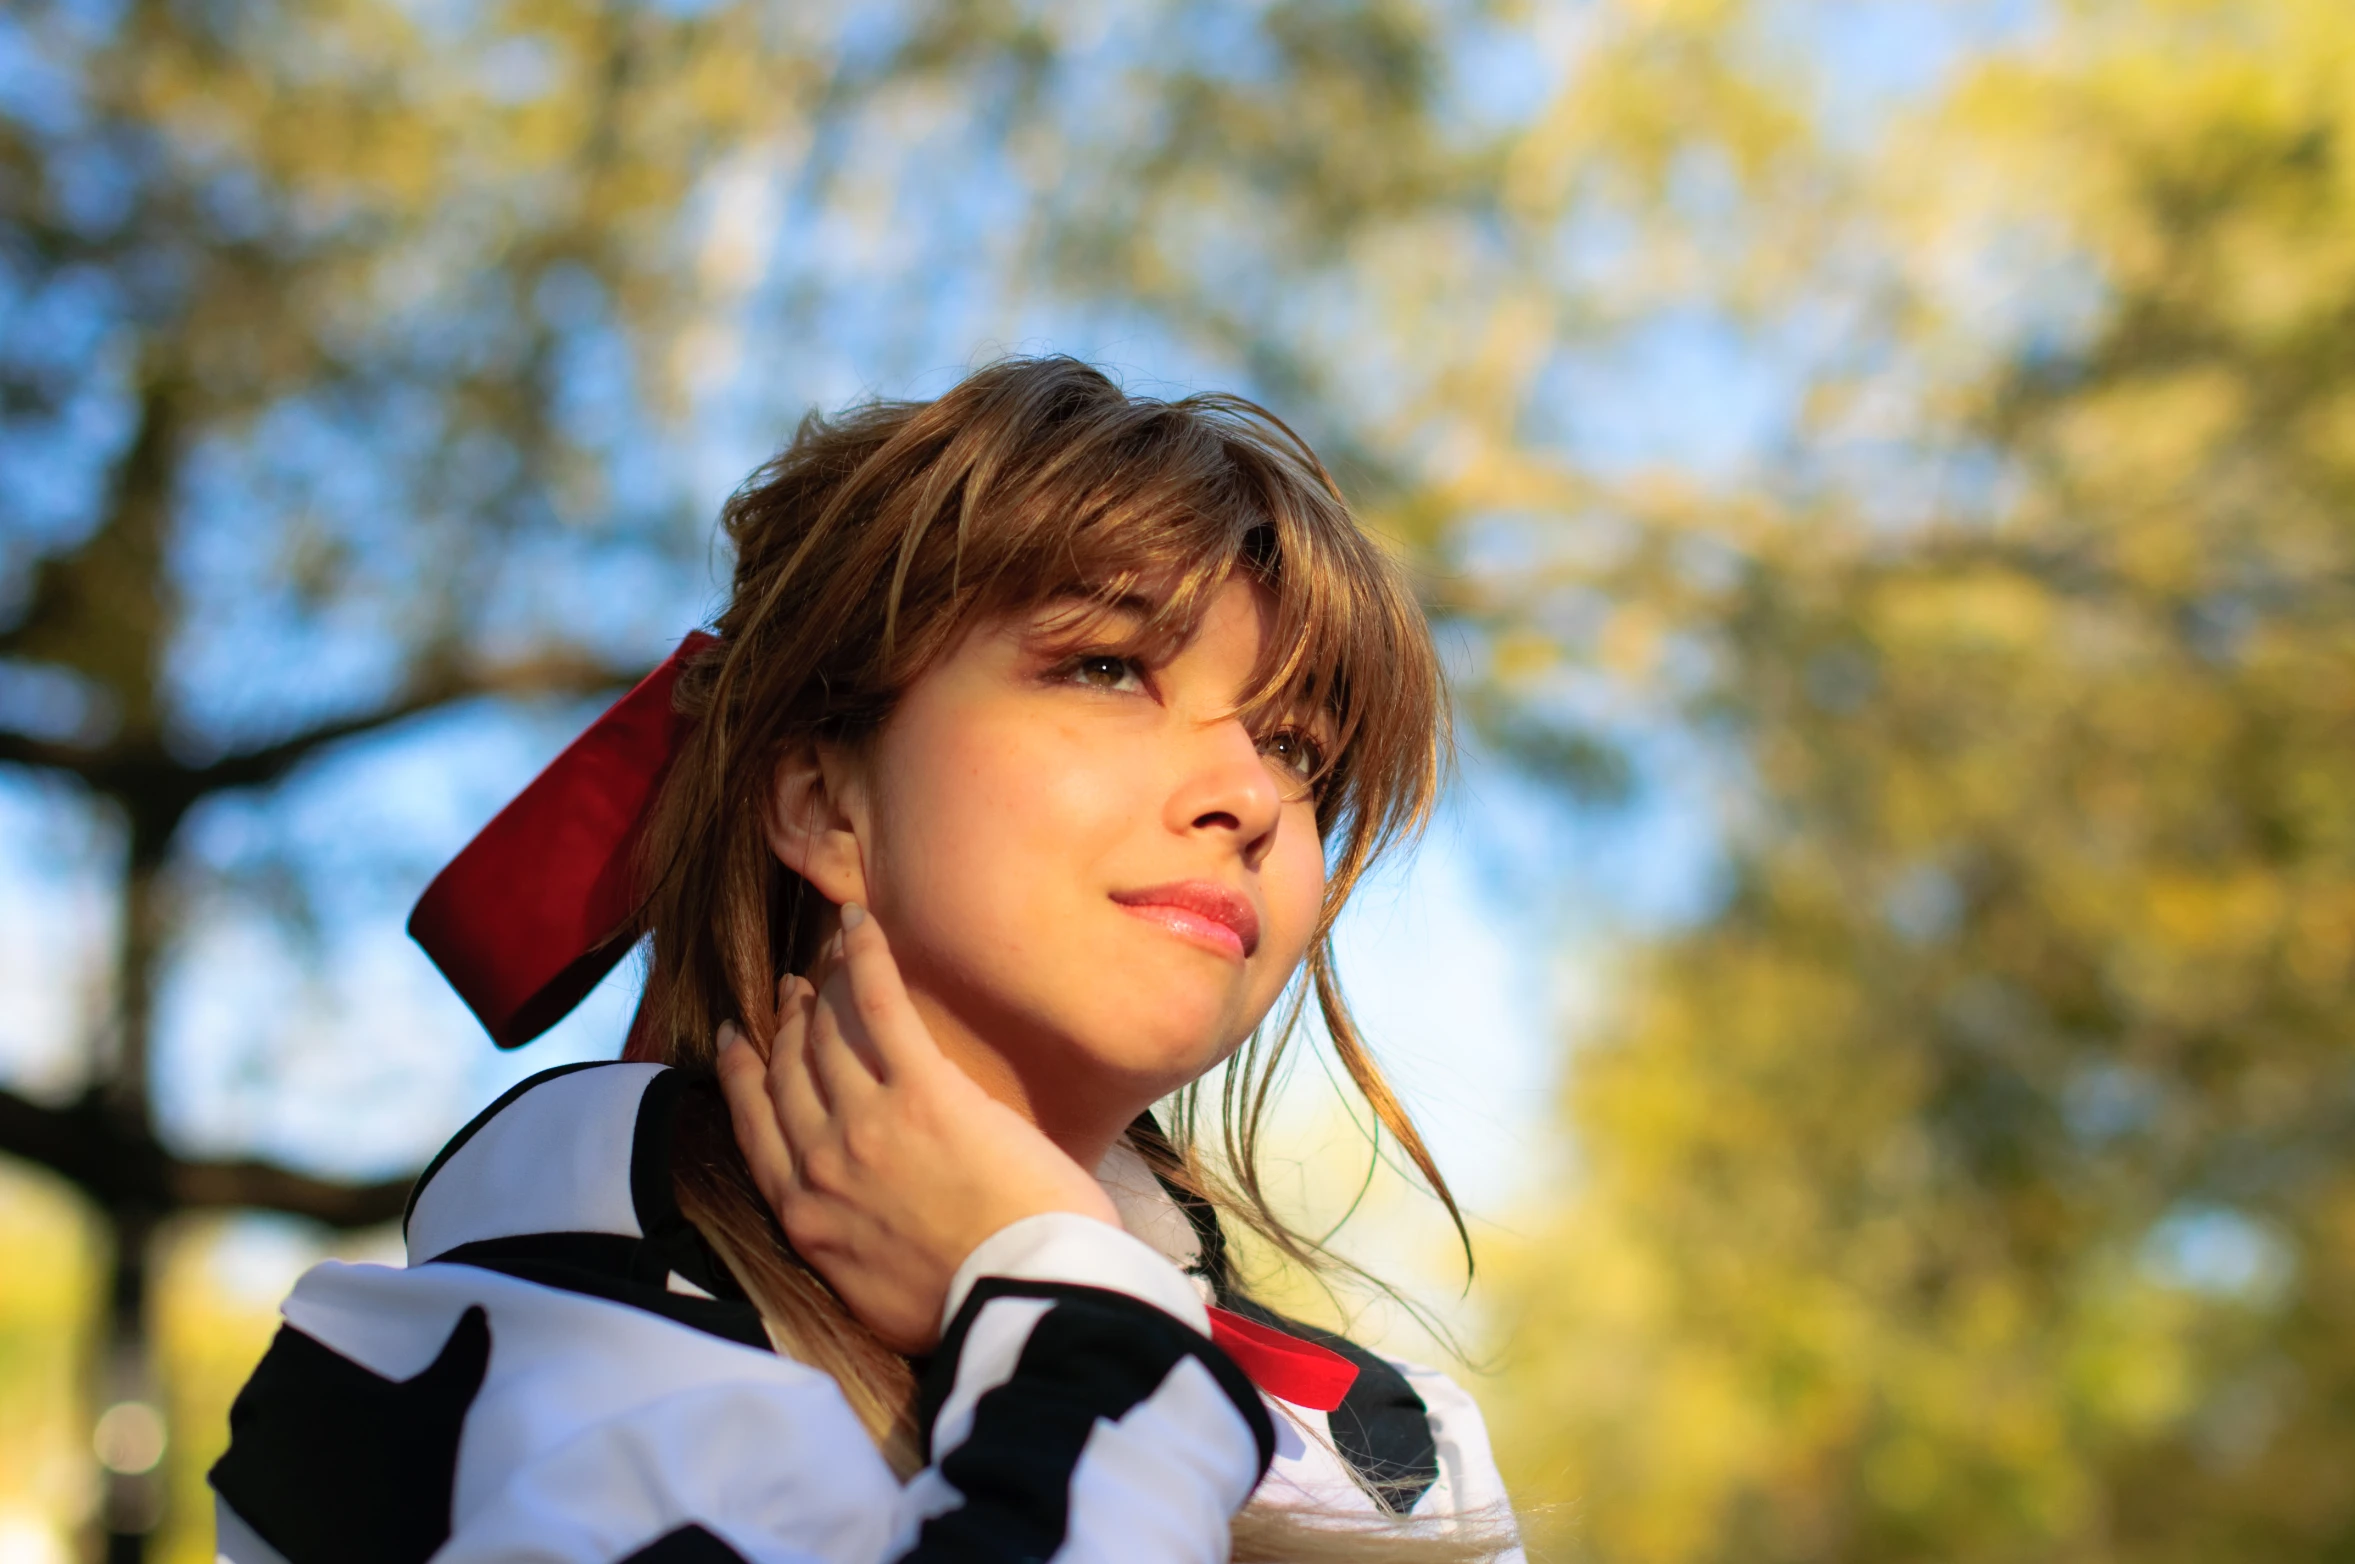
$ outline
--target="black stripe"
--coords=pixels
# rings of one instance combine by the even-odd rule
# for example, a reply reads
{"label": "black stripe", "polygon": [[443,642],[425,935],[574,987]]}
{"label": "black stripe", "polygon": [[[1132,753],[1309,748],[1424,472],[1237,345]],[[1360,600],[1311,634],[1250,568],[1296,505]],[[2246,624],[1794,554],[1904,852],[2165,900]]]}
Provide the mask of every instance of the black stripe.
{"label": "black stripe", "polygon": [[229,1410],[231,1445],[209,1473],[210,1483],[256,1534],[293,1564],[421,1564],[448,1539],[459,1439],[467,1410],[483,1382],[492,1345],[485,1309],[475,1305],[461,1316],[434,1362],[407,1381],[391,1381],[285,1325]]}
{"label": "black stripe", "polygon": [[673,1174],[674,1147],[679,1113],[691,1092],[710,1097],[723,1123],[726,1112],[715,1075],[670,1068],[650,1082],[641,1104],[633,1136],[631,1170],[633,1206],[649,1252],[642,1274],[661,1284],[672,1271],[721,1299],[750,1302],[741,1284],[678,1205]]}
{"label": "black stripe", "polygon": [[1003,1296],[1104,1303],[1128,1314],[1157,1336],[1165,1330],[1184,1350],[1200,1358],[1251,1425],[1259,1449],[1262,1472],[1273,1457],[1274,1429],[1256,1387],[1222,1349],[1161,1309],[1124,1293],[1076,1284],[986,1276],[977,1281],[932,1355],[915,1361],[919,1372],[919,1418],[926,1460],[931,1460],[931,1429],[953,1389],[966,1338],[986,1302]]}
{"label": "black stripe", "polygon": [[402,1222],[404,1239],[415,1206],[423,1190],[454,1154],[461,1149],[493,1118],[530,1090],[551,1080],[587,1069],[606,1067],[620,1061],[583,1061],[542,1071],[513,1086],[461,1128],[432,1158],[412,1186],[405,1204]]}
{"label": "black stripe", "polygon": [[625,1304],[743,1346],[774,1351],[756,1308],[741,1296],[700,1298],[668,1291],[669,1258],[654,1246],[625,1235],[600,1233],[554,1233],[487,1239],[459,1246],[425,1263],[470,1265],[548,1287]]}
{"label": "black stripe", "polygon": [[688,1082],[685,1074],[667,1068],[649,1082],[640,1103],[632,1138],[630,1179],[633,1207],[642,1233],[650,1237],[684,1223],[676,1200],[672,1176],[672,1150],[678,1101]]}
{"label": "black stripe", "polygon": [[627,1556],[620,1564],[749,1564],[745,1557],[702,1525],[690,1524],[667,1533],[645,1547]]}
{"label": "black stripe", "polygon": [[974,1321],[988,1302],[1005,1297],[1046,1298],[1053,1306],[1028,1335],[1011,1378],[978,1399],[969,1438],[938,1461],[940,1475],[964,1497],[962,1506],[926,1521],[904,1564],[1047,1559],[1066,1539],[1073,1473],[1096,1422],[1117,1420],[1154,1393],[1186,1357],[1202,1362],[1242,1415],[1258,1449],[1257,1481],[1274,1457],[1274,1427],[1248,1378],[1211,1341],[1164,1312],[1128,1295],[1081,1286],[986,1278],[978,1283],[925,1372],[921,1393],[926,1445],[941,1407],[954,1387],[956,1363]]}

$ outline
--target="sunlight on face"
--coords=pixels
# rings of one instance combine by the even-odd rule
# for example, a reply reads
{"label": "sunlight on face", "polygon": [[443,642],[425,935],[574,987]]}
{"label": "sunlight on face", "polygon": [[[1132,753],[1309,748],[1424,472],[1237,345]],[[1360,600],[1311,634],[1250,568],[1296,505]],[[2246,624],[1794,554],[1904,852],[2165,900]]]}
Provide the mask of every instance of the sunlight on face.
{"label": "sunlight on face", "polygon": [[1326,868],[1307,782],[1320,742],[1315,733],[1271,721],[1252,731],[1231,711],[1248,685],[1273,613],[1264,588],[1237,580],[1215,597],[1195,637],[1162,662],[1144,663],[1052,632],[1057,607],[981,625],[907,691],[865,757],[870,801],[859,837],[868,893],[919,1008],[951,1057],[1066,1143],[1115,1134],[1136,1112],[1224,1059],[1267,1013],[1306,953],[1320,910]]}

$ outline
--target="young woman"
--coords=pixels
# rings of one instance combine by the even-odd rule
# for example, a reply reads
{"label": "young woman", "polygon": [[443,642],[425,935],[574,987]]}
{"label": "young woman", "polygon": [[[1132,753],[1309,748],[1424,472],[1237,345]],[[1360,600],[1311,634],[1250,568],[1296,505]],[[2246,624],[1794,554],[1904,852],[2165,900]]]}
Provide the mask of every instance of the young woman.
{"label": "young woman", "polygon": [[[1427,629],[1392,565],[1355,525],[1315,457],[1271,416],[1235,399],[1136,400],[1076,362],[1003,362],[928,404],[880,404],[808,424],[725,508],[736,573],[725,612],[559,758],[430,888],[411,927],[503,1045],[535,1036],[647,934],[652,962],[623,1062],[547,1071],[463,1129],[419,1181],[406,1222],[408,1268],[321,1265],[289,1297],[285,1328],[232,1411],[232,1447],[214,1472],[224,1559],[610,1564],[614,1561],[1473,1559],[1512,1554],[1510,1519],[1473,1403],[1446,1379],[1275,1317],[1245,1297],[1228,1264],[1224,1221],[1311,1258],[1260,1201],[1252,1163],[1266,1077],[1311,995],[1348,1073],[1444,1199],[1444,1185],[1348,1021],[1326,935],[1369,860],[1425,815],[1444,738],[1444,696]],[[1228,1185],[1194,1151],[1195,1084],[1239,1051],[1226,1092]]]}

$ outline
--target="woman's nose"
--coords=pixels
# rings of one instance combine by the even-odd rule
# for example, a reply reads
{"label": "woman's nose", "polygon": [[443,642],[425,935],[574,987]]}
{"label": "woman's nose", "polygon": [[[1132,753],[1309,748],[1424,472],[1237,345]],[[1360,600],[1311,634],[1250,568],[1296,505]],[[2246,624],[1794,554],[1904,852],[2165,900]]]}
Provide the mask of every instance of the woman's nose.
{"label": "woman's nose", "polygon": [[1231,836],[1248,864],[1255,864],[1272,842],[1282,813],[1283,793],[1254,736],[1238,721],[1230,719],[1206,726],[1190,746],[1182,778],[1167,804],[1167,824],[1182,834],[1208,832]]}

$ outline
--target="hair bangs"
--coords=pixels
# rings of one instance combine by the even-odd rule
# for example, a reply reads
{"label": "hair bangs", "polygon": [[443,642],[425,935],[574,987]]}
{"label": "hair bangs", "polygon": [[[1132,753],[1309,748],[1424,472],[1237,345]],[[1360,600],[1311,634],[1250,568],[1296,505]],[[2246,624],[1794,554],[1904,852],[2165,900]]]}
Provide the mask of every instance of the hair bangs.
{"label": "hair bangs", "polygon": [[[1195,633],[1215,596],[1238,574],[1259,584],[1272,599],[1273,623],[1237,712],[1250,724],[1315,723],[1324,757],[1311,777],[1331,864],[1333,909],[1379,853],[1421,827],[1432,805],[1450,737],[1444,687],[1420,608],[1400,587],[1398,569],[1356,523],[1327,471],[1295,433],[1267,411],[1231,395],[1200,395],[1173,402],[1133,399],[1091,406],[1035,448],[1046,454],[1028,472],[1002,467],[959,497],[960,563],[980,565],[960,621],[1063,604],[1048,621],[1050,633],[1149,660],[1165,659]],[[997,539],[996,547],[967,548],[974,539]]]}

